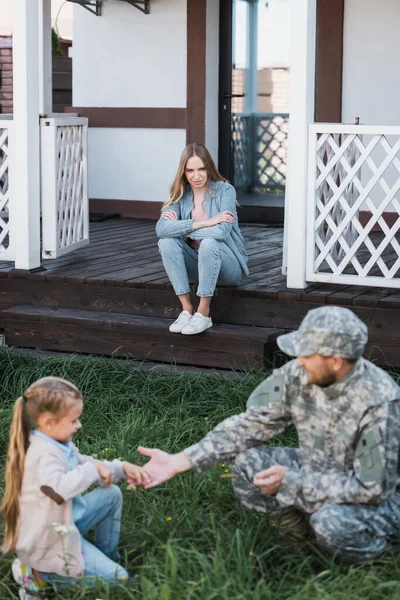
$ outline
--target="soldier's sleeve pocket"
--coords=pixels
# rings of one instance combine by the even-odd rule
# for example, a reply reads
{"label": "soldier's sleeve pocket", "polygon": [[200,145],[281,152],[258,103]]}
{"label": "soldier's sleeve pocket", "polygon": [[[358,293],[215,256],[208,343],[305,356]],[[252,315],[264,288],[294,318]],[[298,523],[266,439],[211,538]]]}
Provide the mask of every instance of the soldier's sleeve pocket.
{"label": "soldier's sleeve pocket", "polygon": [[284,392],[284,374],[274,374],[263,382],[250,396],[247,402],[247,409],[251,408],[266,407],[273,405],[278,405],[283,402]]}
{"label": "soldier's sleeve pocket", "polygon": [[360,437],[358,441],[355,454],[356,460],[358,463],[358,468],[360,479],[365,482],[381,481],[383,479],[384,467],[380,450],[380,446],[382,442],[382,437],[378,429],[372,429],[363,433]]}

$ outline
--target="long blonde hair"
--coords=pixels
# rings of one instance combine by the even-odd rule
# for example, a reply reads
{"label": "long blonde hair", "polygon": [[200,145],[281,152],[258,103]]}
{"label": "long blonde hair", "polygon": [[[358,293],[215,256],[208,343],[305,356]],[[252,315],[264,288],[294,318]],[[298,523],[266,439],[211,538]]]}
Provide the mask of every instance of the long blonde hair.
{"label": "long blonde hair", "polygon": [[195,156],[199,157],[202,161],[206,169],[208,176],[208,188],[211,181],[227,181],[219,172],[208,150],[202,144],[192,143],[187,145],[181,156],[177,172],[170,191],[170,199],[163,204],[162,209],[169,205],[178,203],[184,194],[185,188],[188,183],[185,172],[187,161],[191,158]]}
{"label": "long blonde hair", "polygon": [[2,548],[4,552],[12,551],[16,546],[19,516],[19,500],[22,484],[26,452],[29,444],[30,424],[36,425],[41,414],[48,412],[60,419],[64,417],[74,402],[82,399],[81,393],[72,383],[57,377],[46,377],[40,379],[28,387],[22,396],[17,399],[14,406],[10,431],[5,480],[6,488],[1,508],[5,526],[5,530]]}

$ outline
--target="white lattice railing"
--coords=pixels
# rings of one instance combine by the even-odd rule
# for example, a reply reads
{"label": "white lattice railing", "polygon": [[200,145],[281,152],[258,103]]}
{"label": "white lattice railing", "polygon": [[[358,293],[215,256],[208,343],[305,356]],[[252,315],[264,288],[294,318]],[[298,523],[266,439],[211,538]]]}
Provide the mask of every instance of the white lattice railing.
{"label": "white lattice railing", "polygon": [[307,226],[307,251],[306,280],[313,281],[400,288],[400,127],[326,124],[314,124],[309,127],[309,160]]}
{"label": "white lattice railing", "polygon": [[10,184],[11,174],[11,156],[10,152],[12,141],[13,120],[11,116],[2,115],[0,118],[0,260],[14,260],[13,243],[13,238],[11,228],[13,224],[12,187]]}
{"label": "white lattice railing", "polygon": [[66,118],[41,118],[41,143],[42,219],[42,258],[54,258],[78,248],[89,243],[89,211],[87,191],[87,126],[88,120],[84,118],[64,117]]}

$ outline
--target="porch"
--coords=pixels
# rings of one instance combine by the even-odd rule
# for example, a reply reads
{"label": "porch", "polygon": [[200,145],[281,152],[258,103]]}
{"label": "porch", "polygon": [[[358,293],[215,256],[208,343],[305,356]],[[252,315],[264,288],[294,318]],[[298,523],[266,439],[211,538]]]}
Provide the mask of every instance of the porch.
{"label": "porch", "polygon": [[[170,334],[167,327],[179,312],[178,303],[162,267],[154,231],[154,221],[115,218],[110,220],[90,223],[90,245],[45,263],[44,270],[33,273],[15,271],[11,262],[0,262],[0,326],[5,329],[6,344],[49,350],[122,356],[128,354],[134,358],[225,368],[264,367],[276,358],[275,338],[279,333],[296,328],[308,310],[320,304],[349,306],[368,324],[370,340],[366,355],[379,364],[400,366],[400,291],[388,288],[316,283],[303,290],[286,289],[286,278],[281,274],[283,229],[250,224],[242,225],[250,260],[250,275],[236,288],[218,288],[212,306],[212,316],[215,327],[201,335],[190,337]],[[382,234],[377,231],[373,236],[376,243]]]}

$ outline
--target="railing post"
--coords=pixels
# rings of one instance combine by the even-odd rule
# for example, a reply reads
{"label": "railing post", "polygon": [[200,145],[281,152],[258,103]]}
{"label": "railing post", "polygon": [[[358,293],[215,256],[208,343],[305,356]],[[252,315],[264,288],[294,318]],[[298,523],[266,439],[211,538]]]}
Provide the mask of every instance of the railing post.
{"label": "railing post", "polygon": [[13,27],[13,87],[14,107],[12,168],[14,172],[13,183],[13,200],[18,221],[14,229],[15,235],[15,265],[17,269],[30,270],[40,266],[40,189],[39,126],[39,91],[38,78],[39,66],[38,43],[38,0],[14,0],[13,7],[14,20]]}
{"label": "railing post", "polygon": [[293,288],[304,288],[306,284],[306,217],[307,189],[308,125],[314,122],[315,65],[316,23],[316,0],[291,0],[290,30],[291,34],[291,94],[288,145],[288,169],[287,186],[285,198],[285,208],[287,215],[285,231],[285,243],[287,250],[287,286]]}

